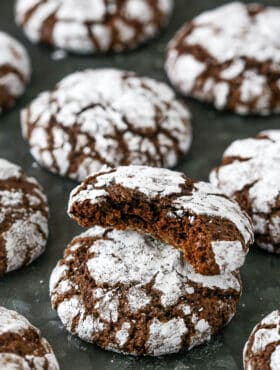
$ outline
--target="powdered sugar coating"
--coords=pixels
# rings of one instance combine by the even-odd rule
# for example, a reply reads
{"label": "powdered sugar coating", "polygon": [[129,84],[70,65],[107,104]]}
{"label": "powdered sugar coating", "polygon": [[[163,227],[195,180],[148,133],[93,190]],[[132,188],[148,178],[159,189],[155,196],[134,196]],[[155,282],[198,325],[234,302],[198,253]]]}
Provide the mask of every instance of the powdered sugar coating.
{"label": "powdered sugar coating", "polygon": [[26,84],[30,78],[31,70],[30,61],[26,50],[18,41],[6,33],[1,31],[0,32],[0,70],[1,74],[0,79],[1,96],[0,101],[0,112],[14,103],[15,99],[22,95],[25,89]]}
{"label": "powdered sugar coating", "polygon": [[136,47],[141,43],[152,37],[159,32],[160,28],[166,24],[173,7],[173,0],[127,0],[123,1],[105,0],[82,0],[78,2],[74,0],[17,0],[16,5],[16,20],[18,24],[22,26],[29,39],[34,42],[42,42],[77,53],[106,52],[110,50],[119,51]]}
{"label": "powdered sugar coating", "polygon": [[264,318],[260,323],[256,325],[249,337],[248,341],[245,346],[243,355],[244,367],[245,370],[256,370],[261,368],[265,368],[273,370],[279,370],[280,348],[280,314],[278,310],[276,310]]}
{"label": "powdered sugar coating", "polygon": [[240,2],[234,2],[203,13],[184,26],[169,44],[166,66],[166,70],[171,81],[182,93],[193,96],[204,101],[211,102],[218,109],[231,109],[240,114],[256,113],[261,114],[275,113],[280,111],[280,44],[276,35],[280,32],[279,22],[280,14],[280,8],[274,7],[266,7],[255,4],[247,5]]}
{"label": "powdered sugar coating", "polygon": [[91,173],[99,170],[103,165],[114,166],[122,164],[149,164],[153,166],[173,167],[181,155],[187,152],[190,146],[192,136],[190,122],[190,114],[186,107],[177,101],[173,92],[167,85],[148,78],[141,78],[132,73],[113,69],[102,69],[100,70],[88,70],[72,74],[63,79],[52,92],[45,92],[38,96],[22,114],[22,126],[23,134],[30,144],[32,154],[39,163],[53,172],[78,180],[82,180]]}
{"label": "powdered sugar coating", "polygon": [[230,221],[238,230],[242,237],[242,241],[233,239],[230,243],[227,239],[223,240],[223,235],[219,233],[219,240],[212,240],[212,249],[215,263],[218,265],[220,273],[228,271],[234,271],[242,266],[248,251],[247,246],[253,241],[252,227],[247,215],[243,213],[237,203],[225,198],[219,190],[210,184],[200,182],[194,183],[189,195],[182,194],[182,188],[186,184],[187,180],[184,174],[177,172],[161,168],[154,168],[143,166],[123,166],[115,169],[104,169],[99,173],[93,174],[84,183],[73,190],[70,197],[68,210],[70,217],[79,221],[79,215],[74,215],[73,211],[76,205],[82,206],[88,202],[100,205],[105,202],[108,196],[108,190],[111,185],[117,186],[119,185],[127,189],[136,190],[142,195],[146,196],[148,201],[155,199],[160,200],[169,197],[168,202],[168,211],[167,215],[169,219],[176,218],[182,220],[187,214],[189,220],[198,216],[206,216],[212,218],[219,218]]}
{"label": "powdered sugar coating", "polygon": [[[209,339],[219,328],[215,327],[212,314],[207,306],[208,300],[194,298],[203,291],[205,296],[217,294],[215,305],[218,317],[221,309],[228,318],[234,314],[241,289],[238,275],[234,273],[212,276],[205,276],[195,273],[193,269],[184,259],[180,251],[149,236],[130,231],[119,231],[96,226],[73,240],[66,250],[64,257],[53,270],[50,281],[50,290],[53,307],[57,309],[60,318],[67,329],[84,340],[96,343],[108,349],[120,352],[136,354],[146,354],[156,356],[188,349],[188,342],[192,347]],[[140,349],[129,350],[135,328],[141,326],[148,334]],[[108,337],[110,327],[110,343],[104,344],[103,339]],[[162,320],[167,312],[172,313],[167,320]],[[78,262],[78,255],[84,256],[82,264]],[[190,307],[188,311],[182,308],[182,302]],[[209,315],[208,322],[202,319]],[[153,320],[148,319],[152,316]]]}
{"label": "powdered sugar coating", "polygon": [[42,254],[45,249],[48,232],[48,210],[47,201],[41,187],[34,178],[30,178],[25,175],[20,167],[0,158],[0,248],[1,252],[0,265],[0,273],[3,274],[12,271],[30,263]]}
{"label": "powdered sugar coating", "polygon": [[[59,366],[55,356],[49,343],[45,339],[41,337],[40,331],[32,325],[30,323],[27,319],[16,312],[7,309],[3,307],[0,307],[0,336],[3,336],[0,348],[1,351],[0,356],[0,365],[1,369],[10,370],[18,370],[16,369],[25,370],[59,370]],[[22,340],[21,345],[20,343],[12,349],[13,347],[11,342],[10,344],[10,351],[5,349],[5,342],[4,336],[9,337],[9,335],[17,336],[18,341]],[[20,344],[22,347],[17,354],[17,347],[20,348]],[[29,342],[31,337],[35,342],[33,343]],[[29,332],[33,333],[29,338],[28,335]],[[24,353],[24,346],[26,346],[26,354]],[[6,341],[9,341],[8,337]]]}
{"label": "powdered sugar coating", "polygon": [[[271,130],[261,132],[258,137],[234,141],[224,153],[222,165],[212,172],[210,176],[210,181],[224,193],[232,198],[238,199],[239,194],[245,194],[248,198],[249,204],[246,209],[251,216],[253,220],[256,235],[257,235],[256,241],[259,246],[269,251],[280,252],[278,247],[280,240],[280,224],[279,220],[280,214],[279,208],[280,196],[280,130]],[[242,199],[239,204],[242,206]]]}

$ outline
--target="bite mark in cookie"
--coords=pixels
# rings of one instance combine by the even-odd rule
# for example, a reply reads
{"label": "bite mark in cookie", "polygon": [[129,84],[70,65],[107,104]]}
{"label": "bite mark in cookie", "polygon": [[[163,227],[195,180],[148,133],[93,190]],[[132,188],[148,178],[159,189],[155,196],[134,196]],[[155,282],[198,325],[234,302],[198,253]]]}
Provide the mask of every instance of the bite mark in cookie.
{"label": "bite mark in cookie", "polygon": [[248,217],[239,207],[237,203],[228,199],[216,188],[208,183],[194,182],[181,173],[160,168],[154,168],[142,166],[126,166],[113,169],[105,169],[88,177],[81,185],[72,191],[69,203],[69,215],[82,226],[89,227],[94,225],[109,226],[119,229],[131,229],[149,234],[181,250],[187,260],[197,272],[207,275],[223,273],[227,271],[234,271],[243,265],[250,244],[253,240],[252,226]]}

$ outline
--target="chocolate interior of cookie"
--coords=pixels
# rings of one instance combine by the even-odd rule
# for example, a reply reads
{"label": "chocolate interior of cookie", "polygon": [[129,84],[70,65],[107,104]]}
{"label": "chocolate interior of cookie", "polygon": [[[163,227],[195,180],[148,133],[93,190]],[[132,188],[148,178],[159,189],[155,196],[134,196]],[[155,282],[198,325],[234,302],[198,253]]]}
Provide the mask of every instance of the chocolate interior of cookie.
{"label": "chocolate interior of cookie", "polygon": [[[189,211],[183,210],[182,217],[178,217],[178,209],[171,205],[173,196],[164,197],[148,198],[142,193],[136,190],[127,189],[120,185],[116,184],[110,184],[106,189],[106,199],[96,203],[92,204],[90,200],[86,200],[80,203],[74,203],[69,211],[81,226],[88,227],[99,225],[104,227],[109,226],[119,229],[130,229],[150,234],[156,238],[174,246],[182,251],[186,259],[194,268],[199,273],[206,275],[213,275],[221,273],[219,267],[216,263],[211,244],[214,241],[230,241],[239,240],[244,247],[244,241],[239,231],[233,222],[225,219],[208,215],[196,215]],[[190,195],[193,185],[192,180],[187,180],[182,189],[181,195]],[[94,178],[89,178],[84,182],[83,187],[85,188],[94,182]],[[179,194],[173,194],[176,200]]]}

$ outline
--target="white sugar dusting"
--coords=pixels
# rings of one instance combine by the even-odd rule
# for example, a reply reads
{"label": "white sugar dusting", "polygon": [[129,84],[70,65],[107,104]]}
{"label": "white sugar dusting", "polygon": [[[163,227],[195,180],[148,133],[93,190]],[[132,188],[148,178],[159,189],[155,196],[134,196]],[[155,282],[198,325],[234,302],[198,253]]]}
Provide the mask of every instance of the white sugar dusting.
{"label": "white sugar dusting", "polygon": [[14,72],[10,72],[1,76],[0,81],[0,87],[4,87],[15,97],[20,96],[23,92],[25,87],[25,83],[29,80],[31,72],[30,60],[26,51],[24,47],[15,39],[4,32],[0,31],[0,47],[1,51],[0,58],[0,66],[9,66],[13,68],[22,76],[23,80]]}
{"label": "white sugar dusting", "polygon": [[[110,166],[115,166],[125,162],[140,165],[150,163],[154,166],[174,167],[178,160],[178,154],[175,149],[174,140],[178,143],[178,148],[183,154],[188,151],[191,143],[192,135],[190,120],[190,114],[187,108],[177,101],[174,93],[167,85],[148,78],[141,78],[131,73],[113,69],[99,69],[73,73],[62,80],[54,91],[40,94],[30,105],[28,111],[24,110],[21,116],[22,131],[25,138],[30,131],[29,141],[31,148],[31,153],[39,163],[52,171],[64,176],[71,166],[71,159],[74,152],[81,159],[79,163],[67,176],[75,179],[82,180],[88,175],[99,170],[106,163]],[[48,139],[50,130],[54,139],[52,146]],[[75,146],[71,141],[71,133],[76,137]],[[51,117],[55,117],[57,125],[52,125]],[[126,148],[125,152],[122,147]]]}
{"label": "white sugar dusting", "polygon": [[59,370],[59,366],[55,356],[48,342],[43,338],[42,338],[38,329],[31,325],[27,319],[16,312],[7,309],[3,307],[0,307],[0,335],[7,334],[18,334],[22,339],[23,345],[29,345],[25,342],[29,339],[22,336],[26,330],[35,330],[39,337],[39,343],[45,353],[41,356],[36,355],[38,351],[35,348],[34,353],[23,356],[7,352],[2,352],[0,355],[0,368],[7,370],[15,370],[19,369],[24,370],[42,370],[43,368],[47,370]]}
{"label": "white sugar dusting", "polygon": [[[178,32],[170,43],[166,64],[166,69],[170,79],[183,93],[193,95],[200,99],[213,102],[217,109],[226,108],[229,100],[227,92],[233,87],[240,92],[239,96],[236,100],[236,112],[243,114],[250,113],[251,108],[255,113],[267,114],[271,111],[280,112],[280,104],[276,102],[274,108],[270,107],[274,92],[269,83],[269,74],[279,70],[280,54],[279,40],[274,36],[280,33],[279,21],[280,15],[280,8],[267,6],[262,9],[255,5],[247,5],[240,2],[233,2],[201,14],[192,20],[191,27],[189,22]],[[267,62],[268,73],[264,72],[245,63],[246,59],[253,60],[260,64]],[[209,69],[209,75],[213,78],[211,87],[208,78],[197,88],[197,82],[206,70]],[[205,56],[203,61],[197,58],[193,49],[199,47],[209,55]],[[216,75],[211,75],[211,66],[216,66]],[[250,15],[250,10],[257,10],[256,15]],[[236,85],[236,77],[242,82]],[[278,85],[280,90],[280,80],[278,76]],[[222,83],[223,89],[217,88]],[[223,68],[227,62],[227,68]]]}
{"label": "white sugar dusting", "polygon": [[[45,195],[42,193],[41,188],[35,179],[27,177],[23,174],[21,168],[5,160],[0,159],[0,180],[8,181],[11,179],[17,179],[19,188],[17,189],[11,187],[9,190],[0,190],[0,202],[1,206],[0,215],[0,223],[4,223],[7,220],[9,220],[8,228],[2,231],[2,237],[4,244],[6,272],[9,272],[21,267],[22,265],[30,263],[42,254],[45,249],[48,232],[48,221],[46,216],[39,211],[33,210],[33,207],[41,207],[48,213],[48,209]],[[24,191],[24,184],[31,185],[34,187],[34,195]],[[19,187],[22,181],[22,189]]]}
{"label": "white sugar dusting", "polygon": [[187,333],[188,330],[183,319],[179,318],[174,318],[166,322],[161,322],[157,319],[154,319],[150,327],[150,335],[149,340],[147,344],[150,353],[151,353],[155,356],[159,356],[168,353],[175,353],[179,351],[181,347],[182,339],[183,335]]}
{"label": "white sugar dusting", "polygon": [[[90,274],[97,286],[89,292],[94,300],[94,313],[90,318],[85,316],[85,307],[80,294],[80,287],[74,285],[74,280],[68,275],[69,267],[61,261],[53,271],[50,281],[50,291],[53,304],[58,300],[58,314],[62,321],[70,332],[75,318],[80,313],[79,323],[74,332],[80,337],[88,341],[92,341],[95,335],[103,331],[109,325],[116,325],[123,317],[124,313],[120,304],[121,292],[127,288],[127,304],[125,309],[130,311],[130,315],[146,309],[147,305],[151,304],[154,297],[154,292],[158,292],[163,309],[178,305],[184,315],[191,316],[195,325],[195,333],[192,337],[192,346],[202,343],[203,339],[208,340],[211,333],[211,328],[207,321],[198,318],[193,311],[194,307],[191,298],[188,302],[187,296],[195,293],[196,287],[225,291],[229,289],[239,293],[241,289],[238,279],[231,273],[213,276],[205,276],[195,273],[190,265],[184,260],[180,251],[149,236],[130,231],[107,230],[106,238],[102,237],[106,229],[97,226],[90,229],[75,239],[70,250],[74,253],[83,245],[79,240],[93,238],[92,244],[88,246],[90,256],[85,263]],[[183,318],[175,317],[165,323],[155,317],[150,326],[150,335],[146,344],[146,349],[148,353],[156,356],[167,353],[177,352],[181,347],[181,342],[183,335],[188,333],[188,329]],[[123,322],[121,327],[115,334],[115,340],[119,347],[112,345],[112,349],[117,350],[125,345],[129,337],[130,329],[135,323],[134,319]],[[61,300],[61,296],[66,292],[68,287],[74,288],[73,293]],[[184,304],[179,302],[184,296]],[[203,305],[198,311],[203,313]],[[89,322],[88,326],[85,321]]]}
{"label": "white sugar dusting", "polygon": [[[274,346],[272,353],[270,355],[270,359],[268,358],[270,365],[270,370],[279,370],[280,352],[280,348],[279,344],[280,338],[280,315],[278,310],[271,313],[264,318],[260,323],[256,325],[251,334],[248,341],[245,345],[243,353],[243,360],[249,370],[253,364],[255,354],[256,355],[261,356],[265,356],[265,352],[268,347]],[[252,344],[250,345],[251,340]],[[268,326],[270,327],[263,327]]]}
{"label": "white sugar dusting", "polygon": [[250,200],[255,231],[262,234],[268,233],[275,244],[279,243],[280,237],[280,225],[277,216],[270,219],[270,215],[276,204],[280,196],[280,133],[280,129],[259,133],[269,138],[259,139],[250,138],[233,142],[225,152],[223,157],[234,157],[241,158],[241,162],[238,159],[227,165],[222,166],[212,172],[210,176],[210,181],[224,193],[229,196],[234,198],[236,192],[242,191],[249,187],[248,195]]}
{"label": "white sugar dusting", "polygon": [[[158,32],[160,27],[165,24],[172,10],[173,0],[165,0],[155,1],[153,7],[149,0],[129,0],[119,3],[103,0],[81,0],[78,2],[74,0],[62,1],[64,0],[48,0],[40,3],[24,23],[24,20],[38,1],[34,1],[18,0],[16,4],[16,20],[18,24],[23,25],[24,30],[30,39],[35,42],[39,42],[41,38],[41,28],[45,21],[52,15],[55,17],[55,21],[53,33],[53,42],[55,46],[75,52],[82,53],[89,53],[98,50],[103,52],[113,49],[117,51],[130,47],[135,47],[140,43],[153,36]],[[121,42],[116,43],[113,36],[116,32]],[[130,26],[137,20],[138,27]],[[91,42],[93,37],[96,41],[95,43]],[[90,27],[91,33],[87,32]]]}
{"label": "white sugar dusting", "polygon": [[[176,211],[167,213],[169,217],[183,218],[189,212],[193,213],[193,216],[199,215],[203,215],[211,217],[217,217],[231,221],[236,227],[244,239],[246,246],[252,242],[253,238],[252,227],[249,219],[241,210],[237,203],[225,198],[217,188],[210,184],[201,182],[195,183],[193,190],[191,195],[181,195],[182,187],[186,181],[182,173],[160,168],[154,168],[142,166],[129,166],[125,167],[119,167],[114,170],[108,169],[103,173],[96,177],[96,184],[88,184],[84,189],[83,184],[72,191],[70,198],[68,211],[71,218],[71,211],[74,204],[81,204],[87,200],[92,204],[97,204],[106,201],[107,190],[110,185],[121,185],[126,189],[137,190],[149,199],[160,199],[174,194],[174,198],[170,202],[170,208],[173,207]],[[216,247],[217,263],[220,267],[222,272],[229,271],[233,271],[241,266],[244,262],[245,257],[247,253],[247,248],[242,248],[238,240],[231,243],[223,242],[222,235],[220,240],[218,240],[219,244],[214,244]]]}

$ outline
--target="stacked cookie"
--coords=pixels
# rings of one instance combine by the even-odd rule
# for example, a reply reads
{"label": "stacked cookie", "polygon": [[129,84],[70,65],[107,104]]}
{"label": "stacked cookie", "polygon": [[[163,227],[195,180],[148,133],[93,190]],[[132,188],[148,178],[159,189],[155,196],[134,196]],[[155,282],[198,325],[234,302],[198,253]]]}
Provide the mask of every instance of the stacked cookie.
{"label": "stacked cookie", "polygon": [[87,341],[95,343],[104,348],[127,354],[156,356],[187,350],[208,340],[233,318],[241,293],[241,283],[238,269],[243,265],[249,244],[253,241],[252,226],[246,214],[242,212],[237,203],[228,199],[208,183],[194,182],[181,173],[159,168],[140,166],[125,166],[112,169],[104,169],[90,176],[72,192],[69,204],[69,216],[85,227],[92,227],[88,231],[73,239],[51,275],[50,288],[52,304],[66,328],[72,333]]}

